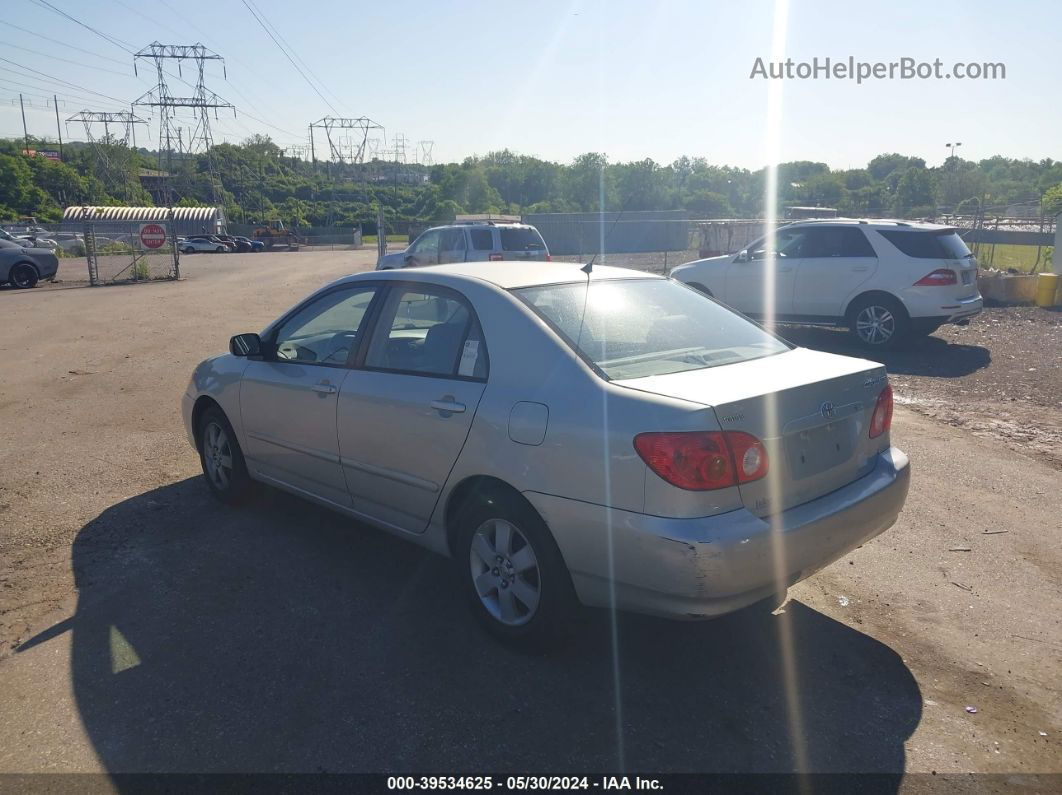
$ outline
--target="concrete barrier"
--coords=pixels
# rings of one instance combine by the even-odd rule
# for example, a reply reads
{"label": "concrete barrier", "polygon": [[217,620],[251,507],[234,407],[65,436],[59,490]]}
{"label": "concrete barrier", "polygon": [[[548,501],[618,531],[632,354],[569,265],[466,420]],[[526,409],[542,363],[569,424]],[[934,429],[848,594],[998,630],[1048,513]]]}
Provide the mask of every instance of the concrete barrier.
{"label": "concrete barrier", "polygon": [[1005,304],[1034,304],[1036,296],[1038,276],[1034,275],[1023,275],[984,273],[978,273],[978,287],[985,300]]}

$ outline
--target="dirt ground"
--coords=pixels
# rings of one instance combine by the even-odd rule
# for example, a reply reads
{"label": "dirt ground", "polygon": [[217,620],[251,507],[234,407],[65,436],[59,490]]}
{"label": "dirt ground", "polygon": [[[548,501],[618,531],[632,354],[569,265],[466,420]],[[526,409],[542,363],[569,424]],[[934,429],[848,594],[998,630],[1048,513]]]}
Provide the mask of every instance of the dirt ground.
{"label": "dirt ground", "polygon": [[[0,771],[465,771],[502,770],[818,771],[1038,773],[1062,770],[1062,621],[1055,607],[1062,583],[1062,491],[1059,487],[1059,314],[1041,310],[989,310],[965,329],[950,328],[886,361],[900,397],[892,438],[913,460],[912,490],[896,527],[795,588],[778,615],[740,614],[699,625],[620,616],[615,651],[607,613],[591,612],[574,644],[544,659],[520,656],[487,641],[465,614],[447,561],[287,496],[267,491],[248,509],[223,508],[208,497],[179,419],[179,397],[196,362],[225,348],[230,334],[258,329],[311,290],[345,273],[372,267],[374,252],[199,256],[181,260],[186,280],[94,289],[66,283],[31,291],[0,290],[0,685]],[[850,353],[843,335],[826,331],[792,331],[801,344]]]}

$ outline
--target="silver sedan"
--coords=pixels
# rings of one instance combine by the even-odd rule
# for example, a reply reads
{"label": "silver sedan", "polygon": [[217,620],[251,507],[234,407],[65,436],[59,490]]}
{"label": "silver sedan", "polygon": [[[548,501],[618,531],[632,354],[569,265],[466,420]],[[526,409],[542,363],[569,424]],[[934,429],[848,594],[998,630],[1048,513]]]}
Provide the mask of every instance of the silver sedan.
{"label": "silver sedan", "polygon": [[186,428],[213,493],[227,502],[244,499],[254,480],[281,488],[454,558],[474,611],[494,634],[512,642],[540,645],[562,635],[579,603],[687,619],[708,618],[770,598],[893,525],[908,491],[908,459],[890,443],[892,392],[881,364],[793,347],[688,286],[635,271],[596,266],[588,276],[575,264],[490,262],[358,274],[332,283],[302,301],[261,332],[232,337],[229,352],[198,365],[182,401]]}

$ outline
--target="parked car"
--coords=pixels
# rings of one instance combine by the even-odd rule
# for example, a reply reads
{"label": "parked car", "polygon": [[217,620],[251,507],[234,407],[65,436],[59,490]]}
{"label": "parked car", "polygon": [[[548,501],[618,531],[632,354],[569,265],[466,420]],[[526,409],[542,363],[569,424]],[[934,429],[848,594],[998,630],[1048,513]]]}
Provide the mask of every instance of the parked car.
{"label": "parked car", "polygon": [[794,347],[701,293],[670,279],[630,270],[597,266],[588,276],[575,263],[459,263],[417,270],[369,272],[341,279],[312,294],[260,332],[234,336],[228,352],[198,365],[181,401],[188,437],[200,456],[207,486],[218,498],[232,503],[247,497],[252,480],[271,484],[454,558],[472,609],[490,630],[503,639],[530,644],[549,642],[568,623],[578,602],[685,619],[713,617],[771,597],[893,525],[905,501],[909,479],[908,458],[890,443],[892,392],[881,364]]}
{"label": "parked car", "polygon": [[226,244],[220,240],[204,236],[193,236],[178,241],[178,248],[180,252],[188,254],[200,252],[206,252],[225,253],[233,250]]}
{"label": "parked car", "polygon": [[551,261],[548,249],[537,229],[532,226],[514,222],[470,221],[427,229],[405,251],[384,255],[377,263],[376,270],[412,267],[470,261],[521,260]]}
{"label": "parked car", "polygon": [[54,281],[58,268],[58,258],[50,249],[28,247],[15,240],[10,240],[8,235],[0,235],[0,286],[5,283],[17,288],[25,289],[34,287],[42,279]]}
{"label": "parked car", "polygon": [[32,226],[17,230],[13,233],[8,230],[0,230],[4,233],[0,238],[15,242],[27,248],[44,248],[54,251],[58,245],[51,232],[45,228]]}
{"label": "parked car", "polygon": [[833,219],[792,223],[777,230],[774,259],[767,259],[766,238],[762,238],[737,254],[699,260],[672,269],[671,276],[709,294],[755,319],[769,318],[767,281],[774,280],[774,309],[770,319],[783,323],[847,327],[858,342],[871,349],[890,348],[914,336],[931,334],[944,323],[966,323],[982,310],[982,298],[977,287],[977,263],[955,228],[933,224],[876,220]]}
{"label": "parked car", "polygon": [[244,252],[252,252],[256,253],[265,249],[265,243],[259,240],[253,240],[243,236],[235,236],[234,239],[237,245],[237,251]]}

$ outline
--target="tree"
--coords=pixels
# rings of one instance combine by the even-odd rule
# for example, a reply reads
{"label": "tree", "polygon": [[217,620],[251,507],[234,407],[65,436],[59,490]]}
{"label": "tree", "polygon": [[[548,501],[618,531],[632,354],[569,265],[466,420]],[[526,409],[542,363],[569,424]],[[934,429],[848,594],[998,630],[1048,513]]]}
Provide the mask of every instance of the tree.
{"label": "tree", "polygon": [[1059,183],[1045,192],[1043,196],[1043,211],[1046,216],[1051,217],[1055,217],[1062,213],[1062,183]]}
{"label": "tree", "polygon": [[[923,167],[911,167],[904,171],[897,183],[895,194],[894,209],[898,215],[903,216],[907,214],[920,215],[935,215],[935,201],[933,180],[928,170]],[[932,212],[925,212],[926,208],[931,208]]]}
{"label": "tree", "polygon": [[973,215],[979,212],[980,206],[980,200],[976,197],[969,197],[958,204],[955,209],[955,213],[959,215]]}

